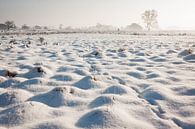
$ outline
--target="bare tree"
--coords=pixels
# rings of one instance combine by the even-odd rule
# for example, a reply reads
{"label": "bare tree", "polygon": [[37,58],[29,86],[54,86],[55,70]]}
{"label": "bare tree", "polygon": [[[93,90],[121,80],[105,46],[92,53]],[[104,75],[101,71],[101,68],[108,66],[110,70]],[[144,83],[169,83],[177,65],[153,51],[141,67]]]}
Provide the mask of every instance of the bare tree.
{"label": "bare tree", "polygon": [[6,25],[8,30],[16,28],[16,26],[14,22],[15,21],[6,21],[5,24]]}
{"label": "bare tree", "polygon": [[2,30],[2,31],[7,29],[7,26],[4,24],[0,23],[0,30]]}
{"label": "bare tree", "polygon": [[41,26],[37,25],[35,25],[34,28],[36,30],[41,30],[43,28]]}
{"label": "bare tree", "polygon": [[48,27],[46,26],[43,27],[44,30],[48,30]]}
{"label": "bare tree", "polygon": [[21,29],[25,30],[29,30],[31,28],[25,24],[23,25],[22,25]]}
{"label": "bare tree", "polygon": [[148,30],[149,31],[152,29],[150,28],[156,27],[158,23],[157,21],[157,17],[158,15],[156,10],[146,10],[142,15],[142,20],[143,18],[145,25],[146,23],[146,27]]}

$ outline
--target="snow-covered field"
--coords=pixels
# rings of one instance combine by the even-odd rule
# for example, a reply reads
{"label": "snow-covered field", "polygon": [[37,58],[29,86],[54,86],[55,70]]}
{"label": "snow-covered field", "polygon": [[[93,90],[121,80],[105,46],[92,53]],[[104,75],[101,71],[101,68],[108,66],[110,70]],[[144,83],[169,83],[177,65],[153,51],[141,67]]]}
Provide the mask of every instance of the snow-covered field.
{"label": "snow-covered field", "polygon": [[[82,128],[93,129],[105,128],[106,129],[191,129],[195,129],[195,36],[138,36],[105,34],[71,34],[63,35],[60,34],[56,35],[12,36],[2,36],[0,40],[0,129],[8,129],[78,129]],[[40,37],[45,39],[40,43]]]}

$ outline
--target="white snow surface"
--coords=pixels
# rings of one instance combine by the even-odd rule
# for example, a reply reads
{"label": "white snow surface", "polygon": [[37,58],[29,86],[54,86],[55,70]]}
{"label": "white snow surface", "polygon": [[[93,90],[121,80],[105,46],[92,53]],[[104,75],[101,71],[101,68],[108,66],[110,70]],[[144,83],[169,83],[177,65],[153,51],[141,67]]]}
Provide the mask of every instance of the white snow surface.
{"label": "white snow surface", "polygon": [[[182,129],[195,129],[195,36],[150,36],[107,34],[53,34],[48,35],[33,35],[29,36],[25,35],[2,36],[0,40],[0,129]],[[38,41],[40,37],[44,38],[43,42]]]}

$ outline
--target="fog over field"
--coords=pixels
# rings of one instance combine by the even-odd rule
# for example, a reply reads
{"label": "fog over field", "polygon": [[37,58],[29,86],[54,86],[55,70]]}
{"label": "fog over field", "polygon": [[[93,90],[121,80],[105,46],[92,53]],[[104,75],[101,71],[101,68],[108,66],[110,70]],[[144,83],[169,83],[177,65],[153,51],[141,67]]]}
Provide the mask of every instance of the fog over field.
{"label": "fog over field", "polygon": [[139,0],[135,1],[131,0],[55,0],[20,0],[14,1],[0,0],[0,129],[195,129],[195,33],[194,0]]}

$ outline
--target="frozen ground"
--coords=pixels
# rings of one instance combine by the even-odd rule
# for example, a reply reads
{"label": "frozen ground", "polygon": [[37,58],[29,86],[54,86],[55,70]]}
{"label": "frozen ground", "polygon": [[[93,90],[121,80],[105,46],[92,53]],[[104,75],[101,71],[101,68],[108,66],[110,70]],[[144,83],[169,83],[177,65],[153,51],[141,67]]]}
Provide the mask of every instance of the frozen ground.
{"label": "frozen ground", "polygon": [[[68,35],[18,36],[2,36],[0,40],[0,129],[78,129],[82,128],[93,129],[105,128],[106,129],[166,129],[195,129],[195,36],[139,36],[99,34],[66,34]],[[39,37],[45,37],[41,44]]]}

